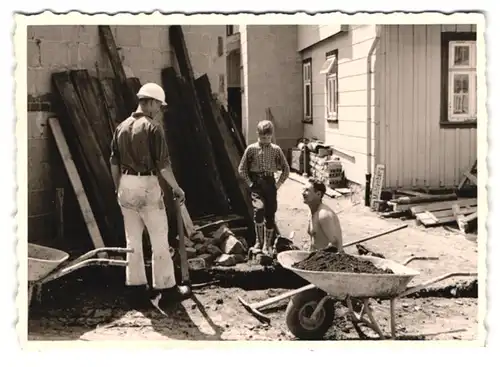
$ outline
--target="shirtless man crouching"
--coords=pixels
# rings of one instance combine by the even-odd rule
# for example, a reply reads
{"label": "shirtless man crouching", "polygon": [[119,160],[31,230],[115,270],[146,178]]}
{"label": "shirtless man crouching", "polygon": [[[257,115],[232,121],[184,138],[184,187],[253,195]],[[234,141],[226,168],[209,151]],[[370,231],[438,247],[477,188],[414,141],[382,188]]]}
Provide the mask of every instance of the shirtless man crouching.
{"label": "shirtless man crouching", "polygon": [[310,209],[310,214],[308,226],[308,231],[311,241],[309,251],[326,250],[336,252],[344,252],[343,248],[342,231],[338,217],[332,209],[321,201],[326,193],[326,187],[324,183],[311,177],[303,188],[303,197],[304,203],[308,205]]}

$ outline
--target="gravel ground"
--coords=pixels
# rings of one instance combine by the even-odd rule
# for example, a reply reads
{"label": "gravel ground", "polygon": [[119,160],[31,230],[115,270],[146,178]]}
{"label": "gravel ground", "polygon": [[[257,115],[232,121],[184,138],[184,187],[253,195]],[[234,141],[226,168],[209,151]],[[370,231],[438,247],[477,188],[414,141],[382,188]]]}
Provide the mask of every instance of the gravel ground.
{"label": "gravel ground", "polygon": [[[156,310],[144,312],[130,311],[124,305],[120,288],[81,287],[70,283],[65,289],[72,289],[77,293],[70,296],[62,289],[54,294],[55,299],[44,302],[40,308],[32,308],[28,324],[28,340],[219,340],[294,340],[293,336],[286,327],[284,310],[286,302],[269,314],[272,320],[271,326],[262,325],[242,308],[237,299],[239,295],[250,301],[261,300],[285,291],[277,289],[247,291],[237,288],[225,288],[211,287],[196,291],[194,298],[163,314]],[[477,245],[461,236],[441,228],[427,229],[410,223],[408,228],[366,243],[367,247],[397,261],[402,261],[410,256],[439,256],[439,261],[414,262],[411,266],[421,272],[411,284],[423,282],[444,273],[459,271],[477,271]],[[437,333],[452,329],[466,329],[458,333],[429,336],[425,339],[476,339],[478,320],[478,300],[473,298],[417,298],[398,300],[397,317],[398,333],[409,338],[425,333]],[[335,200],[327,198],[326,203],[336,210],[344,210],[339,215],[343,227],[344,241],[347,242],[401,225],[403,221],[396,219],[382,219],[359,203],[362,198],[356,196]],[[299,183],[289,180],[279,191],[278,225],[283,235],[295,231],[294,241],[300,245],[308,240],[306,232],[308,210],[302,202]],[[336,309],[335,323],[325,338],[334,340],[357,339],[357,335],[345,318],[346,309],[339,305]],[[375,317],[384,331],[389,333],[389,303],[373,304]],[[453,278],[435,285],[441,287],[457,283],[462,279]],[[353,247],[345,250],[350,253],[356,253]]]}

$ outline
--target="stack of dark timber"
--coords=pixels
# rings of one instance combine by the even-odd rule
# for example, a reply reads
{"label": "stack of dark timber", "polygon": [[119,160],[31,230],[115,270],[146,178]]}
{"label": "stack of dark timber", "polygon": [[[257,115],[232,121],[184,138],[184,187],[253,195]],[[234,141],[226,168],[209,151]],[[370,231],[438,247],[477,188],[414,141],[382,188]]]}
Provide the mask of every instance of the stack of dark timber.
{"label": "stack of dark timber", "polygon": [[[199,242],[211,241],[208,237],[223,225],[231,229],[232,233],[253,241],[253,233],[249,224],[252,213],[249,191],[237,173],[237,168],[245,147],[243,136],[222,104],[213,97],[208,77],[204,75],[195,80],[180,26],[171,26],[170,39],[176,54],[181,75],[177,75],[173,68],[164,69],[161,75],[168,105],[164,115],[164,128],[175,175],[186,194],[186,202],[182,214],[186,234]],[[87,70],[71,70],[52,74],[52,81],[58,118],[52,122],[58,145],[88,228],[95,246],[120,246],[125,244],[123,220],[116,198],[109,162],[112,135],[117,125],[129,116],[138,107],[136,95],[142,83],[136,78],[126,78],[110,28],[106,26],[99,26],[100,35],[112,65],[115,78],[92,77]],[[171,235],[177,236],[176,216],[171,191],[162,178],[160,182],[164,190]],[[97,225],[100,233],[95,237],[92,230]]]}
{"label": "stack of dark timber", "polygon": [[456,191],[449,193],[436,195],[410,190],[398,190],[396,194],[405,195],[387,201],[388,206],[393,210],[381,214],[382,217],[406,217],[415,218],[417,222],[427,227],[445,225],[456,224],[462,233],[467,234],[477,230],[477,197],[464,197],[460,198],[460,194],[473,190],[477,196],[477,160],[468,172],[466,172]]}
{"label": "stack of dark timber", "polygon": [[213,95],[209,79],[205,74],[195,79],[186,44],[181,26],[170,26],[169,31],[170,42],[175,52],[179,69],[179,76],[173,67],[162,70],[162,80],[168,106],[164,116],[164,126],[175,175],[186,194],[186,204],[190,214],[195,218],[212,215],[221,216],[236,214],[245,219],[237,225],[247,228],[253,214],[249,190],[239,175],[237,169],[246,145],[241,132],[223,106]]}

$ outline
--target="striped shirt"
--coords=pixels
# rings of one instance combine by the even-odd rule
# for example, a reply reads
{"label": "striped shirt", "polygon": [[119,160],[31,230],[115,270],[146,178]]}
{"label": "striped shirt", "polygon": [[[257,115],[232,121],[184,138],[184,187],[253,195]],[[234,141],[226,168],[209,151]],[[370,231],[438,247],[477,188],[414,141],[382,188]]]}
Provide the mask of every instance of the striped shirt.
{"label": "striped shirt", "polygon": [[263,145],[258,142],[248,145],[242,157],[238,170],[240,174],[247,184],[251,186],[252,182],[249,175],[252,173],[262,174],[263,173],[267,174],[274,173],[281,170],[282,172],[278,180],[277,185],[280,186],[286,181],[290,173],[290,168],[286,158],[281,148],[274,143]]}

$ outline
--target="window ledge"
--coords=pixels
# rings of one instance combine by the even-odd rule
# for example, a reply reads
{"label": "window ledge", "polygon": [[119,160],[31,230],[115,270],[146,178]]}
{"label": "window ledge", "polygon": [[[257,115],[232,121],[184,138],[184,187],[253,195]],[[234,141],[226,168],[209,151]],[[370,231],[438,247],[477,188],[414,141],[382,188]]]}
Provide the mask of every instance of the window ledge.
{"label": "window ledge", "polygon": [[338,118],[327,118],[327,122],[330,123],[337,123],[339,122]]}
{"label": "window ledge", "polygon": [[302,119],[302,123],[307,124],[313,124],[313,120],[311,119]]}
{"label": "window ledge", "polygon": [[460,121],[462,122],[454,121],[441,121],[439,125],[443,128],[477,128],[477,120],[468,120],[464,121]]}

